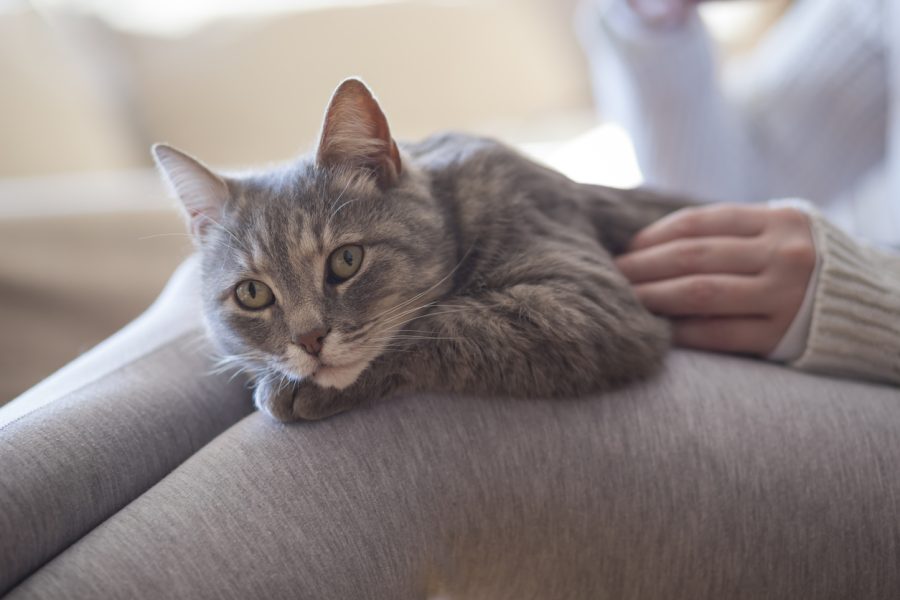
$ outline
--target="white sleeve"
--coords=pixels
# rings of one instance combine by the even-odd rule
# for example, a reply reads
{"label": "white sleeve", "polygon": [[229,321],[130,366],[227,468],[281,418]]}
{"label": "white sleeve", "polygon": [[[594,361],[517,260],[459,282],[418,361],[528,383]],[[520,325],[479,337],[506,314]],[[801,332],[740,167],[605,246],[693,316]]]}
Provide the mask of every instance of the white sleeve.
{"label": "white sleeve", "polygon": [[592,0],[582,4],[578,25],[592,66],[596,96],[603,115],[624,125],[631,135],[647,184],[714,200],[747,201],[798,195],[823,203],[843,193],[884,156],[887,115],[887,67],[881,31],[881,4],[876,0],[800,0],[723,85],[712,42],[695,12],[682,27],[658,30],[646,27],[623,0]]}
{"label": "white sleeve", "polygon": [[822,255],[825,249],[820,246],[815,224],[821,217],[808,201],[801,199],[778,199],[767,202],[771,208],[790,207],[805,212],[810,217],[810,230],[816,254],[816,260],[813,271],[808,280],[806,290],[800,306],[791,323],[779,342],[766,358],[771,361],[786,363],[796,360],[804,353],[811,328],[815,296],[818,285],[823,259]]}

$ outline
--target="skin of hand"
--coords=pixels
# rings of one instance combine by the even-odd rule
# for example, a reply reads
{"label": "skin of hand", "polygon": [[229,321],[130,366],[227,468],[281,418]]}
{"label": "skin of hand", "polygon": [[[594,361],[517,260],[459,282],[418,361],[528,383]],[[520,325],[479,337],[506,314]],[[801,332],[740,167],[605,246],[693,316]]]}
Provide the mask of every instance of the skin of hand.
{"label": "skin of hand", "polygon": [[615,259],[617,266],[632,284],[637,297],[652,312],[672,318],[674,344],[696,349],[766,356],[776,347],[799,310],[816,263],[816,252],[808,214],[793,208],[723,204],[717,204],[680,210],[642,229],[632,240],[628,252]]}

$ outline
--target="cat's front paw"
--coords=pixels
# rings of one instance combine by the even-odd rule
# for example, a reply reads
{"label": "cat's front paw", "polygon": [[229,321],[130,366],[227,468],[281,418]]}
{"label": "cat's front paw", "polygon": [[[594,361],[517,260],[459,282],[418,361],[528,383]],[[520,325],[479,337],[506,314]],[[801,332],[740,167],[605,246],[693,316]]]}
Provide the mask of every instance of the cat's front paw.
{"label": "cat's front paw", "polygon": [[319,420],[347,410],[356,404],[351,397],[340,390],[328,387],[321,387],[309,380],[305,380],[298,383],[265,377],[257,380],[254,391],[254,403],[260,411],[281,422],[290,422],[300,420]]}
{"label": "cat's front paw", "polygon": [[255,386],[253,395],[254,403],[258,409],[276,420],[283,422],[297,421],[300,417],[294,415],[294,401],[297,384],[277,378],[264,377],[257,380]]}
{"label": "cat's front paw", "polygon": [[331,387],[322,387],[308,380],[297,385],[293,403],[293,413],[297,419],[312,420],[320,420],[348,410],[357,404],[353,395]]}

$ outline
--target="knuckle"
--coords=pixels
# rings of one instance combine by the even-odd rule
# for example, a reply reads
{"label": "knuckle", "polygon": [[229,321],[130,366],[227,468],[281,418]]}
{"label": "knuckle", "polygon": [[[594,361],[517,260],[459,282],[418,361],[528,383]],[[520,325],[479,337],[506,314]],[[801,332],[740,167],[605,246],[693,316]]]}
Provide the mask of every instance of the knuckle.
{"label": "knuckle", "polygon": [[699,230],[702,226],[703,216],[697,209],[686,209],[675,224],[676,233],[681,237],[688,237],[694,232]]}
{"label": "knuckle", "polygon": [[803,270],[812,269],[816,260],[816,254],[815,249],[809,241],[803,239],[799,240],[792,240],[782,245],[779,253],[784,264],[789,267]]}
{"label": "knuckle", "polygon": [[784,207],[771,209],[770,215],[773,222],[787,228],[794,229],[808,228],[809,224],[809,218],[807,214],[796,208]]}
{"label": "knuckle", "polygon": [[708,252],[704,244],[696,242],[681,245],[675,252],[673,257],[676,265],[680,272],[685,273],[695,271],[703,262]]}
{"label": "knuckle", "polygon": [[718,286],[713,280],[706,278],[697,278],[690,281],[687,285],[686,293],[687,299],[691,306],[696,309],[708,307],[714,300],[719,293]]}
{"label": "knuckle", "polygon": [[786,221],[795,227],[800,228],[809,228],[809,216],[804,212],[795,208],[786,209]]}

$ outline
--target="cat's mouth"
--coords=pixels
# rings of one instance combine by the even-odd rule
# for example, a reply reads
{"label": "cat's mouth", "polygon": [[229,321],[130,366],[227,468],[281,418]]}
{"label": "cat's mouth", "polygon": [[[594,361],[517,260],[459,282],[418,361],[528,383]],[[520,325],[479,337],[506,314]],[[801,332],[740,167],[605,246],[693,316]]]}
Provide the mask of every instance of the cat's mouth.
{"label": "cat's mouth", "polygon": [[319,360],[317,365],[309,376],[315,383],[322,387],[331,387],[339,389],[343,389],[354,383],[359,376],[366,367],[369,361],[365,359],[339,365],[331,364]]}
{"label": "cat's mouth", "polygon": [[278,361],[279,370],[290,379],[296,381],[307,379],[322,387],[330,387],[338,389],[343,389],[354,383],[374,358],[374,354],[366,353],[362,355],[354,353],[332,349],[333,355],[324,355],[312,356],[306,353],[296,352],[293,348],[289,348],[285,355]]}
{"label": "cat's mouth", "polygon": [[342,364],[328,363],[320,359],[315,359],[315,366],[310,374],[311,378],[315,376],[320,372],[351,367],[363,361],[361,360],[353,361]]}

